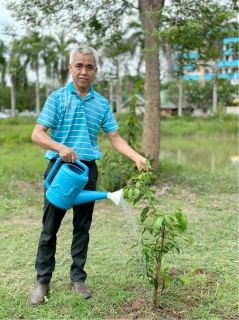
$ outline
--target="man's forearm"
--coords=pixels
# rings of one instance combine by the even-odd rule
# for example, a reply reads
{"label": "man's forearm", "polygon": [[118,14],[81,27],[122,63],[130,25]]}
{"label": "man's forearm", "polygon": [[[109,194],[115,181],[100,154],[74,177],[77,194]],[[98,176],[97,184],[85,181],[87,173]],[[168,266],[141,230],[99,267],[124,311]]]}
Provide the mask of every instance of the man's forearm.
{"label": "man's forearm", "polygon": [[54,141],[44,132],[38,133],[34,130],[32,134],[32,142],[36,143],[39,146],[44,149],[55,151],[59,152],[62,147],[62,145],[61,144]]}
{"label": "man's forearm", "polygon": [[113,138],[111,141],[110,141],[113,147],[120,153],[124,155],[130,159],[134,161],[136,160],[136,159],[139,155],[135,150],[131,148],[123,138],[120,137],[114,140]]}

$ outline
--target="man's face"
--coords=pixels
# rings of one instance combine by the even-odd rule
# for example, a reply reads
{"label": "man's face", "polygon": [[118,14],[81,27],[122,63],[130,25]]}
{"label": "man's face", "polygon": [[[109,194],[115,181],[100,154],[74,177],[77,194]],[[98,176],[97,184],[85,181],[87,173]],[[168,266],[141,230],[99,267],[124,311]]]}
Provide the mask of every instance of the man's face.
{"label": "man's face", "polygon": [[72,65],[70,64],[68,65],[70,73],[71,73],[75,88],[77,91],[84,92],[89,91],[90,85],[94,79],[96,74],[97,74],[98,69],[95,65],[95,61],[94,57],[92,53],[87,54],[83,54],[79,52],[77,52],[74,57],[74,60]]}

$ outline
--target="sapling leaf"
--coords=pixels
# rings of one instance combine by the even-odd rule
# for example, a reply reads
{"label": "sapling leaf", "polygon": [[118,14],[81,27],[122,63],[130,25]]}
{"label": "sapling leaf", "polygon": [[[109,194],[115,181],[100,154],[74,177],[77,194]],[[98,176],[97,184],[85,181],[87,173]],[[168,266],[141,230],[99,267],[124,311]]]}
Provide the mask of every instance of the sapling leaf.
{"label": "sapling leaf", "polygon": [[167,214],[167,215],[170,219],[176,223],[178,222],[178,220],[176,216],[174,215],[176,214]]}
{"label": "sapling leaf", "polygon": [[169,215],[165,214],[167,215],[164,215],[165,219],[164,224],[165,222],[166,227],[171,230],[172,228],[172,220],[171,220]]}
{"label": "sapling leaf", "polygon": [[182,228],[181,224],[175,224],[175,226],[176,230],[180,233],[183,233],[185,231],[183,227]]}
{"label": "sapling leaf", "polygon": [[131,203],[132,201],[133,193],[133,189],[129,189],[128,194],[128,198]]}
{"label": "sapling leaf", "polygon": [[151,207],[145,207],[141,212],[141,216],[140,214],[141,217],[144,216],[149,212],[150,208]]}
{"label": "sapling leaf", "polygon": [[178,218],[176,219],[180,220],[182,216],[182,210],[180,209],[176,209],[174,212],[174,215]]}
{"label": "sapling leaf", "polygon": [[141,191],[137,188],[136,187],[133,191],[134,196],[138,196],[140,192]]}
{"label": "sapling leaf", "polygon": [[140,188],[141,184],[141,181],[137,181],[135,186],[137,187],[135,188]]}
{"label": "sapling leaf", "polygon": [[144,195],[141,193],[134,199],[133,204],[134,205],[141,200],[141,199]]}
{"label": "sapling leaf", "polygon": [[164,216],[159,216],[158,218],[154,218],[152,221],[152,225],[155,230],[159,231],[162,226],[163,220],[164,220]]}
{"label": "sapling leaf", "polygon": [[188,221],[186,216],[182,215],[181,220],[181,225],[185,231],[187,229]]}
{"label": "sapling leaf", "polygon": [[157,279],[154,278],[153,280],[153,284],[155,289],[158,290],[158,285],[159,287],[157,280]]}
{"label": "sapling leaf", "polygon": [[182,212],[181,208],[177,208],[176,210],[175,208],[174,214],[182,214]]}

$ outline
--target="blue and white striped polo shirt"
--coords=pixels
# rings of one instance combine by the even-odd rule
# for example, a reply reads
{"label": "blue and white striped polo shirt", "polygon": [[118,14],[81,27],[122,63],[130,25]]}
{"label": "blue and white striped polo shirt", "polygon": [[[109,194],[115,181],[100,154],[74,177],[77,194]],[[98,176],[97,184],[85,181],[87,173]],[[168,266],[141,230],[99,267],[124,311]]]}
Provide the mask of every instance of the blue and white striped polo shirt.
{"label": "blue and white striped polo shirt", "polygon": [[[92,85],[90,88],[90,92],[83,100],[75,90],[73,86],[73,81],[67,86],[62,88],[50,94],[36,122],[50,128],[50,136],[52,140],[65,145],[73,149],[77,154],[79,159],[88,161],[101,159],[102,155],[99,149],[98,144],[97,137],[101,128],[105,132],[112,132],[118,130],[118,126],[108,101],[101,95],[94,91]],[[49,160],[60,157],[59,156],[58,152],[47,150],[45,158]]]}

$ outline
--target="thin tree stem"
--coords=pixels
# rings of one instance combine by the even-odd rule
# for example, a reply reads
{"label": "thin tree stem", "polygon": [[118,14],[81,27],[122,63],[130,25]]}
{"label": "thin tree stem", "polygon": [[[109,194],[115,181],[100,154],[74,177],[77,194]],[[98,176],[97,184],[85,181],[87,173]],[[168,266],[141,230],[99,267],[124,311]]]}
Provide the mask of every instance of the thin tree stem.
{"label": "thin tree stem", "polygon": [[[157,283],[158,285],[159,283],[160,274],[162,262],[162,254],[161,254],[158,260],[158,264],[156,270],[155,276]],[[161,253],[164,246],[165,236],[165,226],[163,223],[161,230],[161,242],[160,249]],[[156,304],[158,292],[158,288],[156,289],[154,289],[153,300],[153,304],[152,308],[153,310],[156,309]]]}

